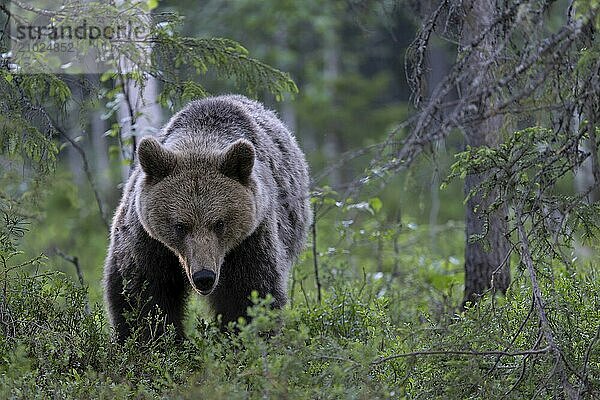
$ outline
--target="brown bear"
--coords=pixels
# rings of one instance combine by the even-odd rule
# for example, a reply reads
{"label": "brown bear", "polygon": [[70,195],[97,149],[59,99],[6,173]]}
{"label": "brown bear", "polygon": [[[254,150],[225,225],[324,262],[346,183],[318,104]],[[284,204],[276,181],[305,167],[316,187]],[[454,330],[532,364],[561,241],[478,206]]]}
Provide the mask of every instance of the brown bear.
{"label": "brown bear", "polygon": [[[141,332],[147,339],[159,336],[170,323],[179,337],[183,335],[182,319],[189,288],[206,297],[224,325],[246,314],[252,291],[257,291],[260,296],[272,295],[274,308],[285,306],[287,299],[287,282],[292,264],[302,249],[311,220],[308,170],[305,158],[295,139],[273,112],[266,109],[259,103],[239,95],[226,95],[192,102],[170,119],[157,138],[145,137],[139,143],[136,162],[113,220],[109,248],[104,270],[105,297],[111,322],[120,341],[127,338],[135,327],[142,327]],[[156,323],[149,325],[148,317]]]}

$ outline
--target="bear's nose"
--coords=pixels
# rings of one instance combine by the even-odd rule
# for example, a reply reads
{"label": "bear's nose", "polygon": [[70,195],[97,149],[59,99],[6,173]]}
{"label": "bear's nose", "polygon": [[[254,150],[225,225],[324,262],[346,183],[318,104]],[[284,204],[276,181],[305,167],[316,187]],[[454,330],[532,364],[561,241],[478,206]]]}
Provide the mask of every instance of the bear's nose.
{"label": "bear's nose", "polygon": [[202,292],[206,292],[212,289],[216,279],[216,275],[213,271],[206,269],[202,269],[202,270],[195,272],[192,277],[195,287]]}

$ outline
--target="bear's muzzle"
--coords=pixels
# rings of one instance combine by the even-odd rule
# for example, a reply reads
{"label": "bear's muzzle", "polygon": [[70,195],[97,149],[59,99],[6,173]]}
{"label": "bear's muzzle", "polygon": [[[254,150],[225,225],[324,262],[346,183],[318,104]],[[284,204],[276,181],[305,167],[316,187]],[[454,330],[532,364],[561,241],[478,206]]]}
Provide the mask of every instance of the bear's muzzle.
{"label": "bear's muzzle", "polygon": [[193,273],[192,278],[194,286],[203,294],[206,295],[210,293],[214,287],[216,280],[216,273],[208,269],[203,269]]}

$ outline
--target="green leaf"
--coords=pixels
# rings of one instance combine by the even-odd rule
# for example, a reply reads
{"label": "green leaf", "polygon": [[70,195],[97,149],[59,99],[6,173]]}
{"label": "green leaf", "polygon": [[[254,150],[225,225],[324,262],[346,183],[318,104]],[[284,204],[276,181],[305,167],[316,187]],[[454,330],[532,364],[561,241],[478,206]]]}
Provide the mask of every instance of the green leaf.
{"label": "green leaf", "polygon": [[375,197],[368,200],[369,204],[369,205],[374,212],[377,213],[380,211],[383,205],[382,201],[377,197]]}

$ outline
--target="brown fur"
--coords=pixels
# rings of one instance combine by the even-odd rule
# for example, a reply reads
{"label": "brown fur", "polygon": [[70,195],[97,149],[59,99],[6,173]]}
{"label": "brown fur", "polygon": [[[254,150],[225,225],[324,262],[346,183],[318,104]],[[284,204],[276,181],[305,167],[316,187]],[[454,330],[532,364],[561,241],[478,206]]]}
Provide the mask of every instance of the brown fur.
{"label": "brown fur", "polygon": [[[177,333],[181,336],[184,304],[190,287],[207,297],[214,310],[225,323],[246,315],[250,294],[254,289],[262,296],[273,295],[275,307],[282,307],[287,301],[286,286],[291,264],[302,249],[310,219],[308,199],[308,174],[306,162],[293,137],[271,111],[266,110],[258,103],[241,96],[222,96],[191,103],[168,122],[158,139],[145,138],[139,143],[138,156],[139,160],[127,184],[121,203],[113,221],[109,251],[105,267],[105,297],[112,322],[120,339],[126,338],[131,332],[126,316],[130,312],[135,313],[134,323],[147,317],[158,318],[163,322],[154,333],[147,329],[143,332],[148,337],[162,332],[167,324],[174,325]],[[204,291],[195,289],[193,275],[200,271],[212,271],[216,276],[216,284],[212,289]]]}

